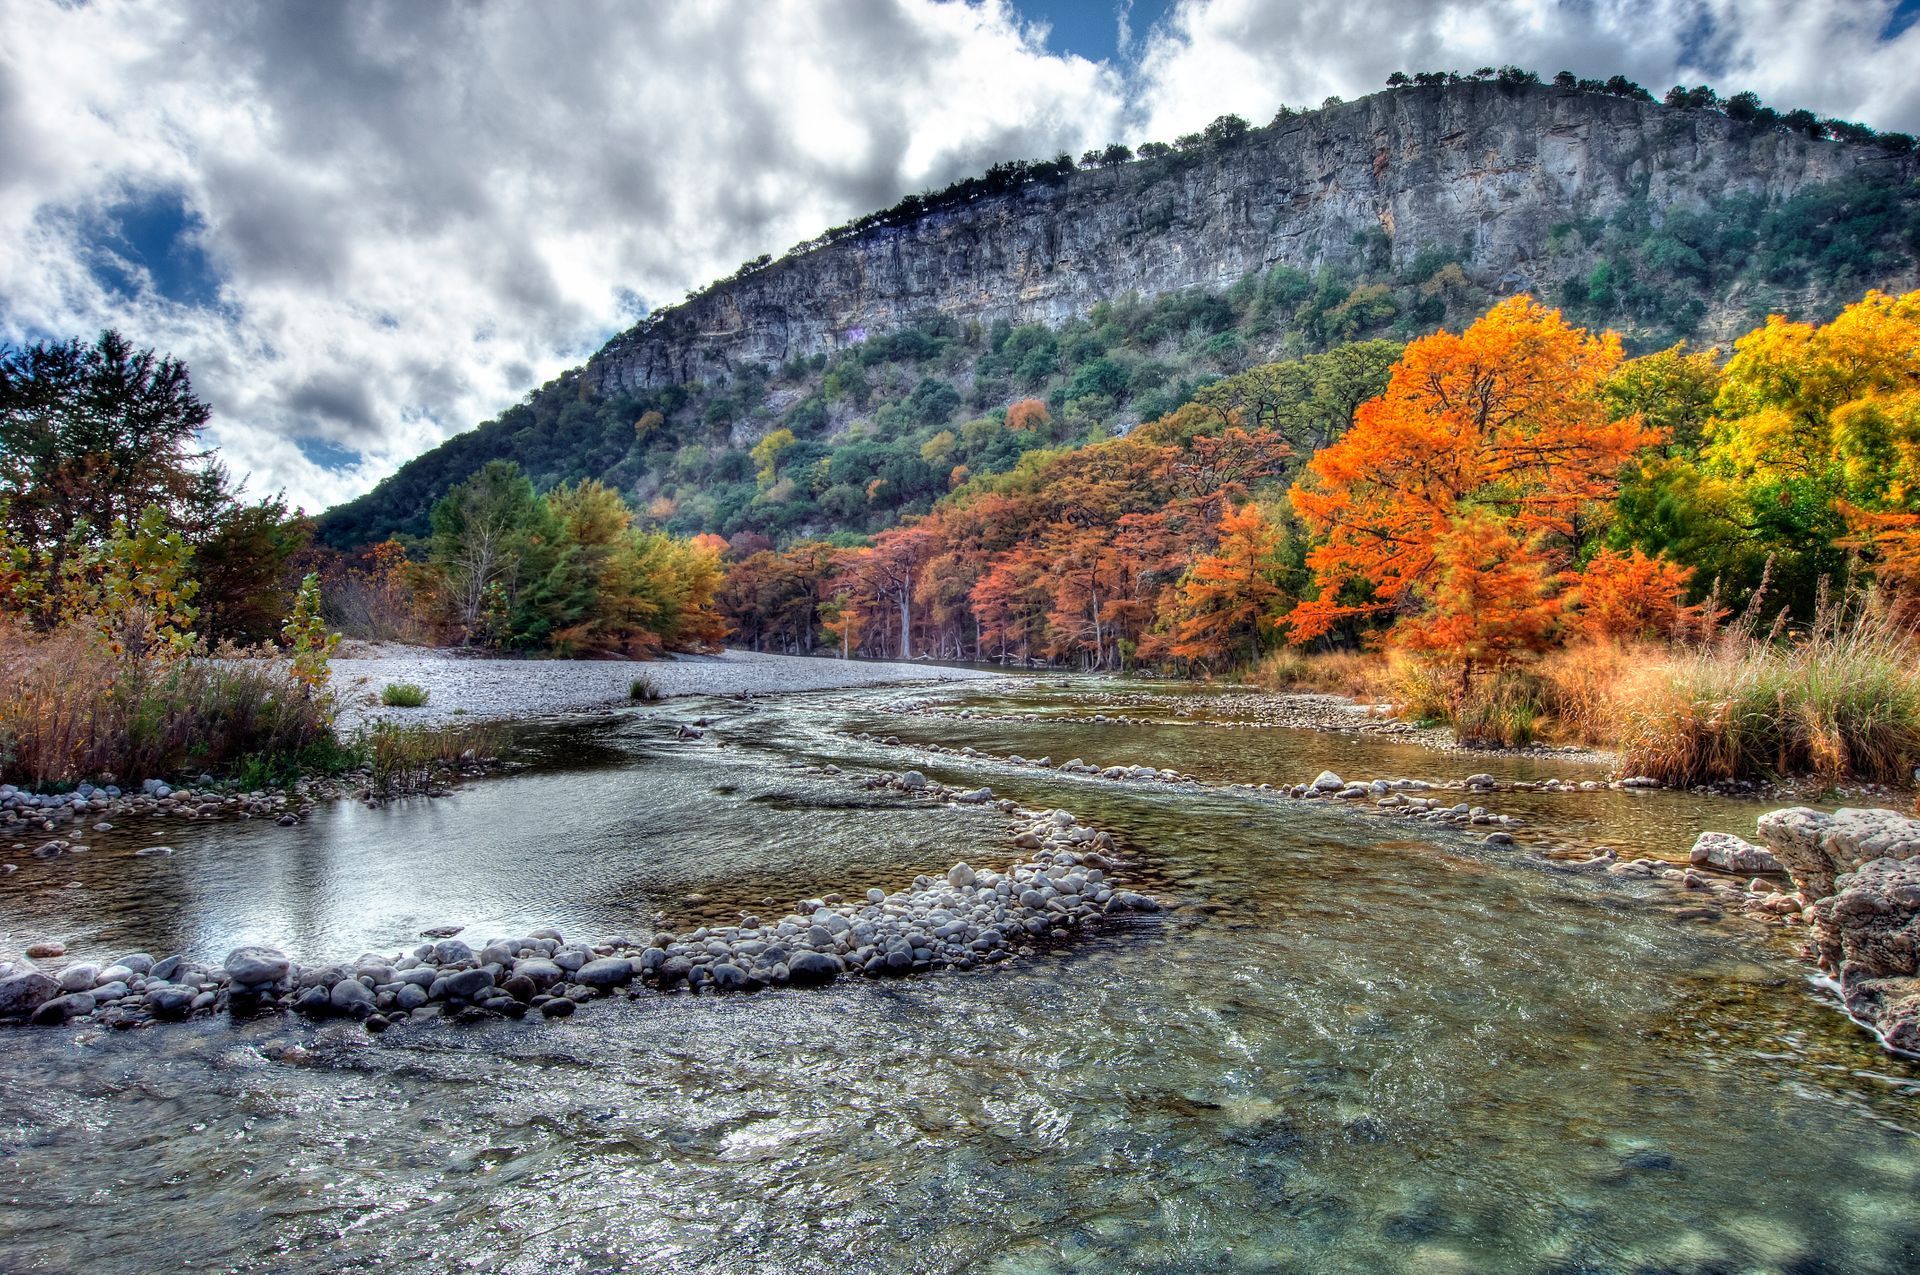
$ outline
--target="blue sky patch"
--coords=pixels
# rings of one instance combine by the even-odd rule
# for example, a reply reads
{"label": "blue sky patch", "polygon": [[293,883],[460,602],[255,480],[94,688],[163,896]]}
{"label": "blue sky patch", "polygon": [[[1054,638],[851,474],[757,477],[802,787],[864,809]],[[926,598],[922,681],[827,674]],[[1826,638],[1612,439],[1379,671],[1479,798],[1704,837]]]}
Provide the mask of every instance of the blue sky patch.
{"label": "blue sky patch", "polygon": [[160,297],[184,306],[211,306],[218,301],[220,279],[198,242],[205,223],[177,191],[151,191],[107,207],[87,228],[89,266],[97,280],[108,289],[128,299],[139,295],[145,282]]}
{"label": "blue sky patch", "polygon": [[360,464],[364,458],[359,451],[343,447],[330,441],[316,437],[300,437],[293,440],[303,456],[314,464],[328,470],[339,470],[351,468]]}
{"label": "blue sky patch", "polygon": [[1893,10],[1881,35],[1881,40],[1894,40],[1920,19],[1920,0],[1900,0]]}
{"label": "blue sky patch", "polygon": [[[1048,49],[1057,54],[1075,54],[1092,61],[1109,60],[1130,61],[1151,26],[1162,19],[1173,6],[1171,0],[1135,0],[1131,3],[1076,3],[1072,0],[1016,0],[1015,8],[1025,19],[1050,23]],[[1118,47],[1121,13],[1125,13],[1131,41],[1127,50]]]}

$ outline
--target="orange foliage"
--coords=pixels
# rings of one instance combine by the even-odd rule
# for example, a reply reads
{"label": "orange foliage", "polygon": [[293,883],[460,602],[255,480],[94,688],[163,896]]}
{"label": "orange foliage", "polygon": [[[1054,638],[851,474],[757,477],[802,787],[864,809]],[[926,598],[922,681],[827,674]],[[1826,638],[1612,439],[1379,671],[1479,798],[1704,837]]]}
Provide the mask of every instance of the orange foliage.
{"label": "orange foliage", "polygon": [[[1319,597],[1297,606],[1287,619],[1297,642],[1319,636],[1346,617],[1389,611],[1409,597],[1436,568],[1436,547],[1469,501],[1509,521],[1518,543],[1541,544],[1570,535],[1580,506],[1615,494],[1622,465],[1636,452],[1661,438],[1636,416],[1610,421],[1599,391],[1622,357],[1617,335],[1592,335],[1524,296],[1501,302],[1460,335],[1440,332],[1410,344],[1380,397],[1360,406],[1353,429],[1314,457],[1291,499],[1310,530],[1326,539],[1307,559],[1320,587]],[[1374,602],[1342,605],[1338,595],[1350,582],[1366,586]]]}
{"label": "orange foliage", "polygon": [[1279,582],[1279,533],[1260,506],[1250,503],[1236,509],[1228,507],[1219,524],[1219,542],[1216,550],[1197,559],[1180,583],[1172,639],[1166,650],[1177,657],[1205,665],[1228,659],[1243,649],[1252,661],[1259,660],[1261,632],[1275,628],[1285,594]]}
{"label": "orange foliage", "polygon": [[1890,601],[1896,622],[1920,626],[1920,513],[1872,513],[1843,505],[1843,511],[1854,534],[1849,543],[1872,553],[1875,578]]}
{"label": "orange foliage", "polygon": [[1584,637],[1599,640],[1650,639],[1670,637],[1699,622],[1701,607],[1684,605],[1683,599],[1695,570],[1634,549],[1629,554],[1607,549],[1597,554],[1574,580],[1574,599],[1578,608],[1569,623]]}
{"label": "orange foliage", "polygon": [[1006,426],[1009,430],[1044,431],[1053,421],[1044,402],[1038,399],[1029,398],[1015,402],[1006,410]]}
{"label": "orange foliage", "polygon": [[1433,544],[1433,567],[1417,589],[1425,608],[1421,614],[1401,621],[1394,629],[1393,642],[1404,649],[1460,665],[1467,682],[1477,668],[1497,668],[1511,663],[1519,656],[1544,649],[1552,637],[1561,606],[1538,548],[1518,539],[1508,525],[1486,510],[1476,509],[1459,516]]}

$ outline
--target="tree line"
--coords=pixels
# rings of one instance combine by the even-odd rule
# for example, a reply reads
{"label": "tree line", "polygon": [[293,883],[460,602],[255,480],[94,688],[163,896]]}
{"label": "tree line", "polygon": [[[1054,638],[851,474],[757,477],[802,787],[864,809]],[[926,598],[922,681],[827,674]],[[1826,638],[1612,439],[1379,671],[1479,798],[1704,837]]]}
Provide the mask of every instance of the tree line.
{"label": "tree line", "polygon": [[1920,295],[1869,294],[1824,325],[1774,318],[1737,340],[1727,361],[1684,345],[1628,359],[1616,335],[1586,331],[1526,296],[1503,301],[1459,333],[1439,332],[1401,348],[1379,343],[1252,369],[1120,439],[1025,455],[1013,472],[968,481],[927,514],[854,547],[812,541],[735,556],[718,599],[740,642],[759,648],[1215,672],[1251,664],[1282,643],[1321,649],[1386,644],[1446,665],[1467,682],[1573,637],[1668,640],[1707,630],[1747,601],[1806,617],[1825,587],[1871,581],[1901,613],[1920,619]]}

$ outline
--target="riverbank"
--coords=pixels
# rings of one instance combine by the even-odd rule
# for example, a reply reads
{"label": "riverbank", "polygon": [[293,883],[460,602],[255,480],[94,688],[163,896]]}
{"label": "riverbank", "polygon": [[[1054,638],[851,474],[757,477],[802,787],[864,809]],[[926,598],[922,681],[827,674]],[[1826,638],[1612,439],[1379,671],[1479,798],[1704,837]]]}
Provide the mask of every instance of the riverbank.
{"label": "riverbank", "polygon": [[[474,658],[454,651],[386,645],[361,648],[332,662],[333,685],[340,702],[339,719],[343,728],[382,719],[408,723],[519,719],[593,710],[631,702],[634,682],[642,679],[661,697],[704,695],[765,695],[930,682],[981,680],[1001,676],[981,670],[912,663],[787,656],[728,649],[714,655],[681,656],[646,662]],[[392,708],[379,703],[381,689],[395,683],[416,685],[427,692],[427,702],[420,708]]]}

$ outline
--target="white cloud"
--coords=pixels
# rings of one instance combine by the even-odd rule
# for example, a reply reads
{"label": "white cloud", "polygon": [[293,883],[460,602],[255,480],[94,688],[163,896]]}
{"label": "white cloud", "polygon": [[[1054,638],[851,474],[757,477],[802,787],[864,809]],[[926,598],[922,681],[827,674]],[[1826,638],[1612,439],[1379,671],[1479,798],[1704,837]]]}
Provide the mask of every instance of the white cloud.
{"label": "white cloud", "polygon": [[1725,95],[1751,88],[1769,103],[1904,131],[1920,131],[1920,24],[1888,42],[1880,39],[1894,13],[1896,0],[1463,0],[1378,0],[1362,5],[1345,0],[1183,0],[1149,36],[1134,91],[1133,112],[1142,136],[1169,140],[1230,110],[1262,123],[1281,105],[1314,106],[1331,94],[1350,98],[1376,90],[1393,71],[1462,70],[1512,63],[1548,76],[1562,69],[1596,79],[1624,73],[1659,96],[1674,83],[1709,83]]}
{"label": "white cloud", "polygon": [[[1887,127],[1920,128],[1920,27],[1880,43],[1891,2],[1461,0],[1457,3],[1189,0],[1133,43],[1134,71],[1047,53],[1037,32],[1001,0],[972,5],[914,0],[456,5],[418,2],[283,5],[0,0],[0,336],[88,333],[106,324],[184,358],[217,411],[211,437],[233,469],[314,508],[363,490],[412,454],[490,415],[588,353],[643,305],[667,303],[760,252],[775,252],[849,217],[1002,160],[1189,131],[1229,109],[1261,122],[1278,106],[1371,92],[1390,71],[1514,62],[1546,72],[1625,73],[1655,89],[1700,81]],[[181,201],[220,287],[217,303],[169,300],[158,287],[112,287],[98,268],[113,210],[157,195]]]}

